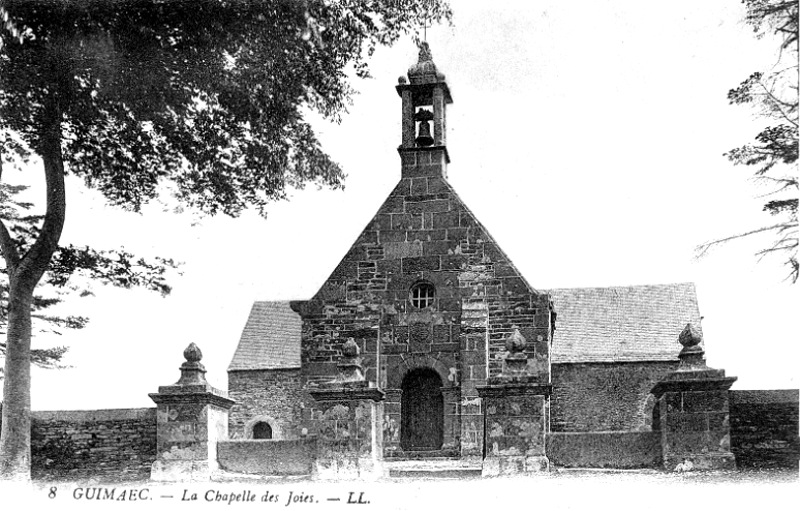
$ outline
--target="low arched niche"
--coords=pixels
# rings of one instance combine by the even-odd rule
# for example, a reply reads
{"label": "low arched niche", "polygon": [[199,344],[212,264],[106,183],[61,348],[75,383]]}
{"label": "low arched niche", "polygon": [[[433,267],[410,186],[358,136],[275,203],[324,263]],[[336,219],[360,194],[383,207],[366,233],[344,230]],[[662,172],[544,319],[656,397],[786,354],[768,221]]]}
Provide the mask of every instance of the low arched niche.
{"label": "low arched niche", "polygon": [[247,439],[265,439],[278,440],[282,439],[282,432],[279,423],[273,418],[269,416],[260,416],[250,420],[245,426],[245,435]]}

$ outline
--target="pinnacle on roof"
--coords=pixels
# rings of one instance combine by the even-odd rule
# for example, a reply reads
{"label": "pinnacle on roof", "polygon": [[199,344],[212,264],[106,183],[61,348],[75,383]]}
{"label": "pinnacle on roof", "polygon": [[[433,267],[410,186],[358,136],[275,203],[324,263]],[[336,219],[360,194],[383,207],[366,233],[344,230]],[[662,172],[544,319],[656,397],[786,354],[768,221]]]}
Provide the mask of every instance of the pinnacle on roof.
{"label": "pinnacle on roof", "polygon": [[418,62],[410,67],[408,71],[408,76],[411,84],[415,85],[444,82],[446,76],[438,70],[433,60],[431,51],[428,43],[423,41],[419,43],[419,55]]}

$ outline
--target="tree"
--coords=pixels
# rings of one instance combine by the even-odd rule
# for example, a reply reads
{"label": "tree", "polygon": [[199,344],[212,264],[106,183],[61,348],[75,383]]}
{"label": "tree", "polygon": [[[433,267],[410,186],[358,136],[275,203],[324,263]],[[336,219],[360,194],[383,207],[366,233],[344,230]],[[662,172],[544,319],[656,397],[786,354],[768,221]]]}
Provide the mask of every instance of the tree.
{"label": "tree", "polygon": [[[38,334],[60,334],[65,329],[81,329],[88,323],[88,317],[56,315],[47,312],[49,308],[72,296],[84,297],[92,295],[91,282],[96,281],[127,289],[136,286],[160,292],[163,296],[169,294],[171,287],[166,280],[166,272],[179,266],[171,259],[157,258],[153,261],[147,261],[124,250],[108,250],[98,251],[87,246],[81,247],[71,245],[58,247],[31,303],[32,337]],[[21,186],[11,186],[0,182],[0,218],[16,236],[19,251],[24,253],[38,236],[40,216],[27,214],[33,204],[19,201],[15,197],[27,187]],[[59,368],[67,348],[63,346],[31,349],[31,363],[43,368]],[[9,290],[7,269],[0,260],[0,338],[4,339],[7,333],[8,321]],[[0,362],[5,360],[6,343],[0,340]],[[0,366],[0,382],[3,378],[4,368]],[[0,161],[0,177],[2,174],[2,161]]]}
{"label": "tree", "polygon": [[772,221],[760,228],[706,243],[698,247],[698,257],[702,256],[712,247],[732,240],[764,233],[771,233],[774,241],[756,254],[761,257],[771,254],[782,254],[789,269],[788,279],[793,283],[797,282],[799,269],[797,256],[798,244],[798,197],[798,5],[796,1],[778,0],[743,0],[746,10],[746,20],[759,38],[771,33],[780,40],[777,63],[767,72],[755,72],[728,94],[729,103],[737,105],[748,104],[755,107],[768,124],[755,138],[755,142],[729,151],[725,155],[733,164],[755,167],[754,177],[757,181],[767,184],[770,189],[763,210],[771,215]]}
{"label": "tree", "polygon": [[451,18],[445,0],[399,0],[388,2],[368,0],[134,0],[111,2],[99,0],[32,2],[24,0],[6,0],[0,13],[6,19],[0,54],[0,133],[12,133],[41,159],[47,190],[46,209],[36,240],[22,253],[5,223],[0,223],[0,243],[9,277],[8,320],[2,431],[0,439],[0,479],[28,479],[30,463],[30,363],[31,313],[34,291],[58,247],[66,210],[64,172],[82,177],[86,184],[101,191],[111,203],[134,211],[166,189],[185,204],[207,214],[223,213],[234,216],[250,206],[264,214],[268,202],[286,198],[286,187],[318,186],[341,187],[344,176],[340,168],[325,154],[304,115],[308,108],[331,120],[339,120],[352,94],[345,68],[352,64],[358,77],[368,77],[367,59],[378,45],[387,45],[424,24]]}

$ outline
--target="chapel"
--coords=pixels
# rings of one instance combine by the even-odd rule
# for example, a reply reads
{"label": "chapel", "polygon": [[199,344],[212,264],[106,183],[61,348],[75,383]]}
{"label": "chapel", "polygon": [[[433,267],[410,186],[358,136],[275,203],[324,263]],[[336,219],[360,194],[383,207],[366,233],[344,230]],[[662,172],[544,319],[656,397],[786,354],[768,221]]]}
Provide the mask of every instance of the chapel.
{"label": "chapel", "polygon": [[503,438],[515,436],[513,419],[502,433],[486,425],[486,406],[480,390],[507,370],[510,355],[520,361],[526,384],[535,387],[543,408],[537,428],[544,432],[649,431],[653,428],[654,385],[679,366],[678,334],[690,323],[700,339],[700,318],[694,285],[690,283],[603,288],[539,289],[528,282],[448,182],[447,108],[454,100],[444,75],[434,63],[429,48],[423,42],[418,60],[396,86],[402,107],[399,181],[396,185],[318,292],[307,300],[286,302],[268,301],[254,303],[228,370],[230,398],[235,402],[228,417],[231,439],[300,439],[310,434],[314,387],[337,378],[340,361],[355,344],[364,378],[385,394],[381,419],[383,455],[386,459],[424,457],[472,458],[485,456],[487,449],[503,449]]}

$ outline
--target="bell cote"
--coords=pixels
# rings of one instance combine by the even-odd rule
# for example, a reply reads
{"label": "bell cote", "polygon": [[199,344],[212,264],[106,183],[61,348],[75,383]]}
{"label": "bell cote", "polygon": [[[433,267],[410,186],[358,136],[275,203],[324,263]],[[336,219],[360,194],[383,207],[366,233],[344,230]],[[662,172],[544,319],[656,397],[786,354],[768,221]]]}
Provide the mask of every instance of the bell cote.
{"label": "bell cote", "polygon": [[436,67],[433,61],[430,49],[426,42],[421,42],[418,62],[408,69],[408,78],[401,76],[398,80],[397,91],[402,99],[402,145],[398,148],[402,162],[402,177],[442,176],[446,178],[446,165],[449,161],[446,145],[446,105],[453,102],[444,75]]}

